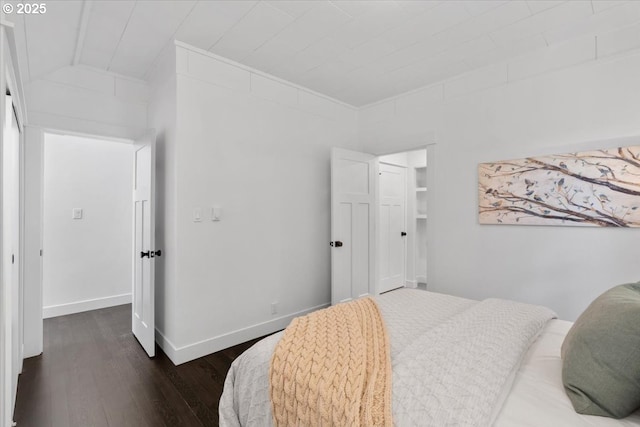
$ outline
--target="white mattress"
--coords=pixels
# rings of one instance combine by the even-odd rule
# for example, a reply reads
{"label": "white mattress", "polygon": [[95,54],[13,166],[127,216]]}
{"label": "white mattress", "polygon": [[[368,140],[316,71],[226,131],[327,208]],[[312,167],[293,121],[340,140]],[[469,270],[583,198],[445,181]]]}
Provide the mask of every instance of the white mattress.
{"label": "white mattress", "polygon": [[601,427],[640,426],[640,411],[622,420],[617,420],[604,417],[579,415],[575,412],[564,390],[561,377],[562,365],[560,350],[563,340],[573,323],[560,320],[551,320],[536,341],[529,350],[516,376],[513,386],[493,427],[547,427],[551,426],[568,427],[585,427],[596,426]]}

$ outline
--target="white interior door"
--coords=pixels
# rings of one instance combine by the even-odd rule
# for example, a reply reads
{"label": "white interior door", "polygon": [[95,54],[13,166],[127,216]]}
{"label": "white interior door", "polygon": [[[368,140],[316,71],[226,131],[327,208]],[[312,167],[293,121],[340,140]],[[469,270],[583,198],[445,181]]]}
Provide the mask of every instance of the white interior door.
{"label": "white interior door", "polygon": [[161,251],[155,249],[155,132],[150,131],[134,144],[134,172],[133,177],[134,209],[133,232],[134,236],[132,310],[132,332],[150,357],[155,355],[154,282],[155,260],[156,256],[161,256]]}
{"label": "white interior door", "polygon": [[334,148],[332,152],[331,167],[331,227],[332,295],[332,304],[347,301],[370,294],[375,294],[375,195],[377,162],[375,156],[369,154]]}
{"label": "white interior door", "polygon": [[11,404],[13,409],[15,402],[18,377],[22,367],[21,342],[22,333],[20,289],[20,265],[21,261],[20,234],[21,223],[20,218],[20,132],[13,106],[12,97],[7,95],[6,98],[3,141],[2,172],[3,219],[2,240],[4,257],[2,265],[5,294],[9,303],[10,319],[10,333],[6,340],[10,342],[11,353],[10,358]]}
{"label": "white interior door", "polygon": [[385,292],[405,286],[406,266],[406,194],[407,190],[406,173],[406,168],[394,165],[380,163],[379,168],[379,232],[378,249],[379,292]]}

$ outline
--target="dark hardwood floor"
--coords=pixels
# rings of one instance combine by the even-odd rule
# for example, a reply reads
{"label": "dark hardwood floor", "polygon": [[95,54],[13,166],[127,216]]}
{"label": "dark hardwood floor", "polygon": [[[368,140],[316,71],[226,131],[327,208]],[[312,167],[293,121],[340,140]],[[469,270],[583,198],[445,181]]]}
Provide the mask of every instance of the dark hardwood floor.
{"label": "dark hardwood floor", "polygon": [[18,427],[163,426],[218,426],[218,403],[226,375],[232,361],[258,340],[250,341],[176,367],[157,346],[156,357],[150,360],[131,333],[131,305],[124,305],[105,309],[48,319],[44,321],[44,353],[40,356],[26,359],[19,381],[15,415]]}

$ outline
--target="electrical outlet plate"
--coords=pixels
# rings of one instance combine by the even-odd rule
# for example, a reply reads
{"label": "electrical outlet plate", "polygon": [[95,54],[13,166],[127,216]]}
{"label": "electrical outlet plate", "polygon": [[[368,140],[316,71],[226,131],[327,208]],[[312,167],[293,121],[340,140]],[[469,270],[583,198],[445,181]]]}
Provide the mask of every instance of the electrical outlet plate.
{"label": "electrical outlet plate", "polygon": [[202,208],[201,208],[198,207],[193,209],[193,222],[202,222]]}

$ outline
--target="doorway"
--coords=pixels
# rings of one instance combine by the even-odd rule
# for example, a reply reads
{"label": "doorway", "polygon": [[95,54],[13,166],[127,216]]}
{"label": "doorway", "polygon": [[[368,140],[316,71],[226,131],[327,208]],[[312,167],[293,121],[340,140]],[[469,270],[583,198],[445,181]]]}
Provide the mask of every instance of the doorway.
{"label": "doorway", "polygon": [[378,157],[379,168],[378,191],[379,195],[378,200],[378,279],[380,293],[407,286],[426,289],[426,267],[427,255],[426,251],[427,189],[426,179],[427,163],[427,149],[421,149],[386,155]]}
{"label": "doorway", "polygon": [[118,305],[131,303],[132,251],[132,146],[130,142],[120,142],[97,138],[45,132],[43,148],[44,169],[43,174],[43,317],[48,318]]}
{"label": "doorway", "polygon": [[427,235],[433,232],[433,225],[427,225],[428,200],[434,196],[426,188],[434,182],[434,167],[427,168],[427,157],[434,159],[435,143],[424,148],[387,155],[377,156],[372,154],[336,148],[331,153],[331,270],[331,299],[334,304],[369,295],[373,295],[406,286],[426,289],[427,277]]}
{"label": "doorway", "polygon": [[41,291],[42,297],[42,319],[127,304],[132,304],[132,332],[151,358],[155,353],[155,285],[154,279],[155,261],[163,252],[155,247],[155,132],[151,129],[134,141],[46,132],[43,136],[43,214],[42,218],[43,254]]}

